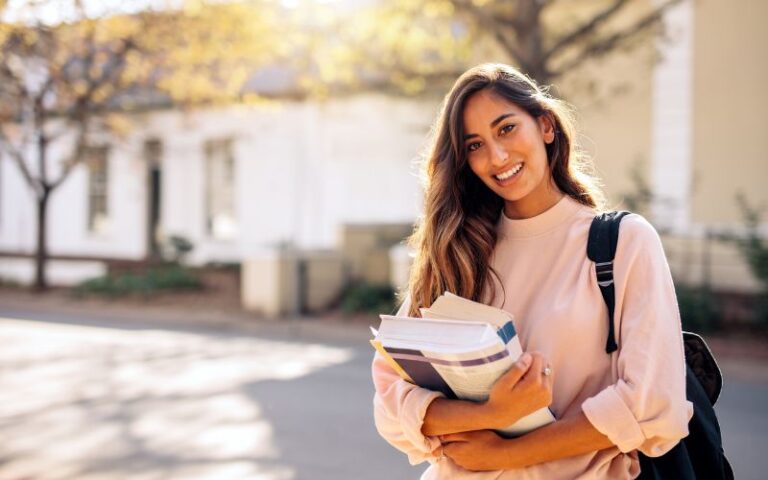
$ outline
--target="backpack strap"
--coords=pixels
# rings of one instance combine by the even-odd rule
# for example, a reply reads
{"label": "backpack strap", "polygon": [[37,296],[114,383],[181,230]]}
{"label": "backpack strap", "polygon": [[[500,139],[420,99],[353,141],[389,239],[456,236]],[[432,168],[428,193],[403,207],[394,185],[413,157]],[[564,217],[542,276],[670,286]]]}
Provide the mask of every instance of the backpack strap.
{"label": "backpack strap", "polygon": [[[733,480],[733,471],[723,451],[721,431],[713,406],[722,388],[722,375],[711,352],[702,338],[689,332],[683,332],[686,368],[686,397],[693,405],[693,415],[688,425],[689,435],[661,457],[649,457],[638,451],[641,470],[638,480],[679,479],[692,479],[699,478]],[[617,246],[620,221],[630,212],[620,211],[605,213],[595,216],[590,227],[587,249],[588,256],[595,264],[597,281],[609,312],[609,323],[606,353],[612,353],[618,349],[614,329],[615,291],[614,287],[613,264]]]}
{"label": "backpack strap", "polygon": [[600,214],[595,216],[590,227],[587,248],[587,257],[595,263],[596,273],[598,284],[608,309],[608,335],[606,345],[606,353],[610,354],[618,349],[615,336],[614,325],[615,295],[613,269],[613,262],[617,248],[619,228],[622,218],[632,212],[622,211],[614,211]]}

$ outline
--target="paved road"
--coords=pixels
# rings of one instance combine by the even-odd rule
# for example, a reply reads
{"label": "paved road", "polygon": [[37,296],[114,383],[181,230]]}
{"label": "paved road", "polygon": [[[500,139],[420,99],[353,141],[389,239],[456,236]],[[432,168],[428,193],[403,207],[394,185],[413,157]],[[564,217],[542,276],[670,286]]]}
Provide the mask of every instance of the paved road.
{"label": "paved road", "polygon": [[[175,327],[105,318],[35,313],[0,308],[0,480],[76,480],[245,479],[271,480],[416,479],[424,467],[410,467],[403,456],[389,447],[375,433],[370,409],[372,393],[369,375],[370,352],[364,326],[295,322],[289,325],[257,325],[245,330]],[[727,386],[719,405],[728,450],[739,479],[762,479],[768,468],[765,452],[768,436],[768,385],[737,383]]]}

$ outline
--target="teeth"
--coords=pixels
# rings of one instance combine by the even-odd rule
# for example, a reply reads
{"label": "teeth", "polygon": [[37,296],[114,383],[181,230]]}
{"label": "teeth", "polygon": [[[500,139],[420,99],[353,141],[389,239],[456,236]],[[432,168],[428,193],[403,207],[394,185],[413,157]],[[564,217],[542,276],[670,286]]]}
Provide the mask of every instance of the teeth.
{"label": "teeth", "polygon": [[520,164],[519,164],[513,168],[496,176],[496,178],[500,180],[504,180],[514,175],[519,172],[523,165],[521,162]]}

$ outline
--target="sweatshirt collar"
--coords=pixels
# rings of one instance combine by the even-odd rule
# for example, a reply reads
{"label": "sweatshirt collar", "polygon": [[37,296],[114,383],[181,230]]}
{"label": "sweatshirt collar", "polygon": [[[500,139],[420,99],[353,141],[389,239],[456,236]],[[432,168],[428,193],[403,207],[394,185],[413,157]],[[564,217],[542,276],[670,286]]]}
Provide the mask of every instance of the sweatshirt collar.
{"label": "sweatshirt collar", "polygon": [[502,208],[497,225],[497,231],[501,236],[510,237],[528,237],[540,235],[556,228],[561,225],[580,209],[583,205],[578,202],[568,195],[564,195],[558,202],[547,210],[536,216],[524,219],[511,219],[507,217]]}

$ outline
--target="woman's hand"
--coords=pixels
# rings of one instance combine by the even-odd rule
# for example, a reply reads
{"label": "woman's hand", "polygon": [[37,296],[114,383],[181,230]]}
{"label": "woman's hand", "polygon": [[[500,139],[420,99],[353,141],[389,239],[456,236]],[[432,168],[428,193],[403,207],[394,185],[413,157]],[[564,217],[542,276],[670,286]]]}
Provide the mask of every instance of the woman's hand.
{"label": "woman's hand", "polygon": [[499,429],[504,428],[516,422],[520,419],[542,408],[550,405],[552,401],[552,374],[547,375],[543,373],[547,363],[543,356],[536,352],[523,354],[508,372],[498,379],[492,388],[488,398],[483,407],[487,416],[494,423],[489,427]]}
{"label": "woman's hand", "polygon": [[442,450],[444,455],[450,458],[455,463],[466,470],[475,471],[500,470],[508,468],[508,455],[505,449],[506,440],[500,437],[494,432],[490,430],[479,430],[443,435],[439,437],[443,445]]}

